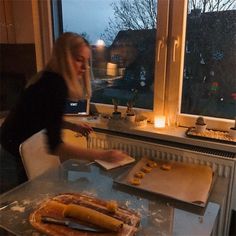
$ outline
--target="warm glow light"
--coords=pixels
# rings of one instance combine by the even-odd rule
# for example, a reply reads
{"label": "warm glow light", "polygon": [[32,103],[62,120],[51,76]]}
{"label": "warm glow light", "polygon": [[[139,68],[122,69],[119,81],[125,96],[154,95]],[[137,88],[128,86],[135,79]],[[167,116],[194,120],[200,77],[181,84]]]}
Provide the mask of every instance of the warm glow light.
{"label": "warm glow light", "polygon": [[103,40],[99,39],[98,41],[97,39],[96,46],[101,47],[101,46],[105,46],[105,42]]}
{"label": "warm glow light", "polygon": [[154,127],[159,128],[164,128],[165,126],[165,116],[156,116],[154,120]]}
{"label": "warm glow light", "polygon": [[107,63],[107,75],[113,76],[117,76],[118,71],[117,70],[117,64],[113,63]]}

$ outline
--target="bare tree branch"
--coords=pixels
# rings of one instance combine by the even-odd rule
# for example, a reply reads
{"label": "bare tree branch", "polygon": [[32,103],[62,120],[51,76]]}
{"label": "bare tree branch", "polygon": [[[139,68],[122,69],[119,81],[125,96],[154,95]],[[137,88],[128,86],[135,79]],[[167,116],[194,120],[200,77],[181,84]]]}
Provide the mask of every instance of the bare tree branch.
{"label": "bare tree branch", "polygon": [[222,11],[236,9],[236,1],[234,0],[189,0],[189,7],[188,5],[189,12],[192,10],[197,9],[201,9],[201,11],[202,13],[216,11]]}
{"label": "bare tree branch", "polygon": [[[157,5],[157,0],[121,0],[117,1],[113,1],[112,5],[114,13],[114,19],[109,19],[108,27],[107,27],[102,35],[103,40],[108,44],[112,42],[117,33],[121,30],[126,30],[130,29],[132,30],[147,29],[151,29],[156,28]],[[109,27],[114,27],[112,28]]]}

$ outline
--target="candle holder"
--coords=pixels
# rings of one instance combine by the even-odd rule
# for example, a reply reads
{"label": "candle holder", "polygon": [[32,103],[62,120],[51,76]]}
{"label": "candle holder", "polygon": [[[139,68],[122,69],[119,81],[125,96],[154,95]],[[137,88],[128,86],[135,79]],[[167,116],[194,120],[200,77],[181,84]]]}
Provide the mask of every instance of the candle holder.
{"label": "candle holder", "polygon": [[165,116],[156,116],[154,120],[154,127],[157,128],[165,128],[165,122],[166,120]]}

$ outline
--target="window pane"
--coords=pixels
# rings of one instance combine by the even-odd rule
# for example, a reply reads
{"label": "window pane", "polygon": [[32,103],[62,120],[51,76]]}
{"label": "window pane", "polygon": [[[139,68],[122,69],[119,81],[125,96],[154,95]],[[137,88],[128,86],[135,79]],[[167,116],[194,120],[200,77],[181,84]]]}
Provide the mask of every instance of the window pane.
{"label": "window pane", "polygon": [[127,1],[105,0],[62,0],[63,26],[63,31],[72,31],[83,35],[89,41],[92,46],[92,66],[93,76],[92,85],[93,93],[92,102],[99,103],[112,104],[112,100],[116,99],[120,105],[126,106],[128,100],[135,98],[135,107],[153,109],[153,91],[155,60],[156,21],[157,7],[157,0],[131,0]]}
{"label": "window pane", "polygon": [[182,100],[181,112],[183,113],[200,115],[223,118],[232,119],[236,116],[236,9],[236,3],[232,0],[227,1],[222,0],[218,1],[211,1],[216,3],[208,6],[209,1],[198,1],[199,10],[189,3],[190,10],[187,19],[186,45],[184,74]]}

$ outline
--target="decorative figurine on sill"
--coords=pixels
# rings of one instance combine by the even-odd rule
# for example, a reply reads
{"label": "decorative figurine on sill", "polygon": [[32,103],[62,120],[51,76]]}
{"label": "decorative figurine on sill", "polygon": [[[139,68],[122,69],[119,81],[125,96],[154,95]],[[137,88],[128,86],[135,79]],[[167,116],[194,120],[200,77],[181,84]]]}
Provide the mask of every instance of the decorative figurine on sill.
{"label": "decorative figurine on sill", "polygon": [[195,124],[197,134],[198,133],[206,132],[205,131],[207,126],[205,122],[203,117],[198,117]]}
{"label": "decorative figurine on sill", "polygon": [[135,89],[132,95],[132,97],[129,101],[128,99],[127,105],[126,116],[126,120],[131,122],[135,122],[135,120],[136,116],[134,111],[133,108],[133,107],[135,103],[135,99],[136,101],[138,91],[136,90]]}
{"label": "decorative figurine on sill", "polygon": [[236,116],[235,118],[234,127],[231,127],[229,131],[229,137],[233,139],[236,139]]}
{"label": "decorative figurine on sill", "polygon": [[121,119],[121,112],[118,111],[119,100],[118,102],[118,100],[113,98],[112,101],[112,102],[114,106],[114,112],[112,113],[112,117],[114,120],[118,120]]}
{"label": "decorative figurine on sill", "polygon": [[132,100],[129,100],[127,103],[126,118],[126,120],[131,122],[135,122],[135,114],[133,110],[133,106],[134,104]]}

